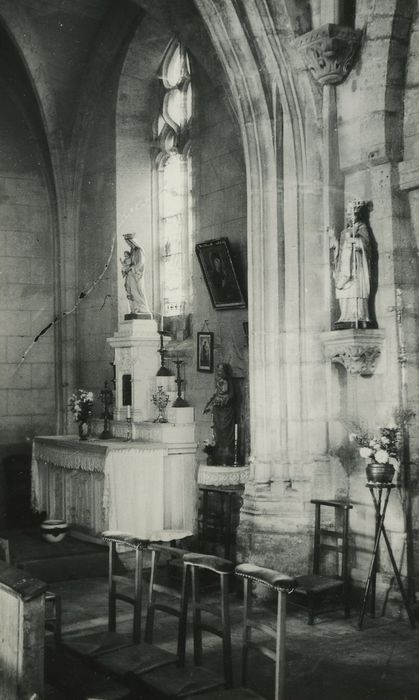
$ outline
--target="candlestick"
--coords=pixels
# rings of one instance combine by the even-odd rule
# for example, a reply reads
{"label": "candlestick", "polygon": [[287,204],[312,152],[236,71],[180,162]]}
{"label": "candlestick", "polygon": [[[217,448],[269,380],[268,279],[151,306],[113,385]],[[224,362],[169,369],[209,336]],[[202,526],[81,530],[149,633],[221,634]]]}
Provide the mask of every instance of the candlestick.
{"label": "candlestick", "polygon": [[104,389],[101,390],[100,395],[103,405],[104,403],[103,421],[104,419],[103,430],[99,437],[102,439],[110,439],[112,435],[110,428],[110,421],[113,417],[110,408],[113,402],[113,394],[112,390],[108,388],[108,383],[106,380],[104,383]]}
{"label": "candlestick", "polygon": [[177,385],[177,397],[171,406],[176,407],[188,407],[189,405],[181,396],[181,386],[183,382],[180,375],[180,368],[184,361],[179,360],[179,355],[177,355],[177,359],[173,361],[177,368],[177,375],[175,381]]}
{"label": "candlestick", "polygon": [[239,466],[238,461],[238,424],[234,424],[234,461],[233,466],[237,467]]}
{"label": "candlestick", "polygon": [[160,339],[160,347],[158,351],[160,355],[161,359],[161,365],[158,371],[156,376],[172,376],[171,372],[165,365],[165,357],[166,351],[165,351],[163,338],[164,334],[163,331],[159,331]]}

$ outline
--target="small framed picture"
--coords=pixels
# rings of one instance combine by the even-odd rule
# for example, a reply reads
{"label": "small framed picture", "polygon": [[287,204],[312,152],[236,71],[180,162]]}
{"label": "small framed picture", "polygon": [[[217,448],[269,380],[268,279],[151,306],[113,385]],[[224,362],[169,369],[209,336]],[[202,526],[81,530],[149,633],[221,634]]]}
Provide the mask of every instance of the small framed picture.
{"label": "small framed picture", "polygon": [[196,245],[196,252],[214,309],[223,310],[241,308],[246,308],[246,303],[233,263],[228,238],[224,238],[216,239],[203,242]]}
{"label": "small framed picture", "polygon": [[211,332],[197,332],[197,371],[212,373],[214,366],[214,334]]}

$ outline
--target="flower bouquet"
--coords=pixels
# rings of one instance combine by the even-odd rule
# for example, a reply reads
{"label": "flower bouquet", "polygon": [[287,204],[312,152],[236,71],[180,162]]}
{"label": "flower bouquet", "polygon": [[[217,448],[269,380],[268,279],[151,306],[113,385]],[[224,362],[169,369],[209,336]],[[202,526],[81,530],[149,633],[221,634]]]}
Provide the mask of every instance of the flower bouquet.
{"label": "flower bouquet", "polygon": [[69,401],[70,409],[74,415],[74,419],[78,424],[80,439],[84,440],[88,438],[90,431],[90,424],[89,424],[93,406],[93,392],[89,392],[83,389],[77,389],[71,396]]}
{"label": "flower bouquet", "polygon": [[368,431],[362,430],[358,432],[354,432],[349,435],[349,440],[356,443],[359,448],[359,453],[362,458],[370,460],[366,470],[368,481],[375,483],[388,483],[392,481],[395,471],[399,469],[399,464],[401,445],[401,430],[400,426],[394,423],[378,428],[376,433],[370,435]]}

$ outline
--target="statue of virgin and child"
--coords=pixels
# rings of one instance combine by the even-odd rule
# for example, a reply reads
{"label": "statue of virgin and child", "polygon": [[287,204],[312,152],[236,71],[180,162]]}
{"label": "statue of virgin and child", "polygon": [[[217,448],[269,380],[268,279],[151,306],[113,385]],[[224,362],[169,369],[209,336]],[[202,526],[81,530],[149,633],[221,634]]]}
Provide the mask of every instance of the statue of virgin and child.
{"label": "statue of virgin and child", "polygon": [[235,396],[233,380],[231,370],[229,365],[225,363],[220,363],[216,365],[215,382],[215,391],[208,401],[203,412],[205,414],[212,411],[215,446],[212,455],[212,460],[214,464],[221,465],[232,465],[234,461],[235,429]]}
{"label": "statue of virgin and child", "polygon": [[130,308],[130,313],[133,315],[150,314],[150,309],[146,298],[144,282],[144,278],[145,256],[143,248],[134,242],[134,234],[125,234],[124,238],[131,249],[124,251],[124,256],[121,260],[122,272],[126,293]]}

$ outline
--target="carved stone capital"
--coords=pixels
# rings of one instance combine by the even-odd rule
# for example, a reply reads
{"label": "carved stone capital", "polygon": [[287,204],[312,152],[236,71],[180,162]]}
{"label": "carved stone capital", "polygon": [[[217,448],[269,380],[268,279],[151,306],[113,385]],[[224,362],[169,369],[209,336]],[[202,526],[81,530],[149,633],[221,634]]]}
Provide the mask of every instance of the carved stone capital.
{"label": "carved stone capital", "polygon": [[322,338],[325,358],[334,363],[338,363],[343,365],[349,373],[364,376],[370,376],[374,373],[377,359],[380,355],[384,340],[384,332],[377,329],[348,329],[328,332],[322,334]]}
{"label": "carved stone capital", "polygon": [[337,85],[343,82],[349,74],[353,67],[357,51],[361,42],[362,31],[334,24],[326,24],[295,39],[295,43],[304,56],[308,67],[316,81],[323,85]]}

